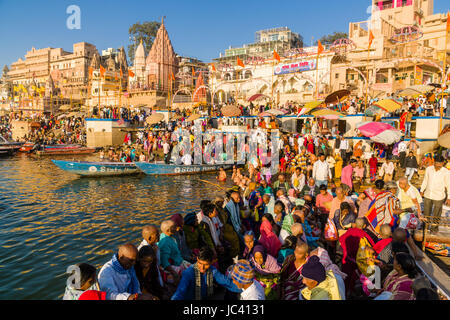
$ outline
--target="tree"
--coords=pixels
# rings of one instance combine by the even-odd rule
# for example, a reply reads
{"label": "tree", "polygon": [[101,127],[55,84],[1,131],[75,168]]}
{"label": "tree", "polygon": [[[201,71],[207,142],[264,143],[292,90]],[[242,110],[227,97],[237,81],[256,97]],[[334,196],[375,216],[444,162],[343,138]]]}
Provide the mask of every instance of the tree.
{"label": "tree", "polygon": [[[337,40],[343,38],[348,38],[348,34],[343,32],[335,32],[332,34],[330,34],[322,37],[320,40],[323,46],[324,45],[331,45]],[[318,42],[316,40],[316,46]]]}
{"label": "tree", "polygon": [[131,43],[128,47],[128,54],[129,64],[132,65],[134,61],[134,57],[136,49],[142,39],[145,51],[148,52],[151,48],[156,35],[161,23],[156,21],[148,21],[142,23],[138,22],[132,25],[129,29],[129,34]]}

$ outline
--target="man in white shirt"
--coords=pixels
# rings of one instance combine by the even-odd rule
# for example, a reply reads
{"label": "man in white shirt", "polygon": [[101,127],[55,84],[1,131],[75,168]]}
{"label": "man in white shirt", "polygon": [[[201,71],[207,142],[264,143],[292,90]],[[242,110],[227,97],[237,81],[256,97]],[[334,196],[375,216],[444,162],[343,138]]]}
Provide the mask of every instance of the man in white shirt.
{"label": "man in white shirt", "polygon": [[190,153],[188,152],[182,156],[181,161],[184,165],[192,165],[192,157]]}
{"label": "man in white shirt", "polygon": [[401,209],[411,209],[410,211],[416,213],[418,218],[421,219],[421,204],[424,202],[417,188],[410,184],[406,177],[401,177],[397,183],[399,187],[397,196],[399,200],[401,205]]}
{"label": "man in white shirt", "polygon": [[265,293],[264,289],[260,283],[254,278],[254,269],[248,260],[237,260],[237,263],[229,268],[229,276],[233,281],[233,282],[239,289],[243,290],[240,294],[240,300],[265,300]]}
{"label": "man in white shirt", "polygon": [[421,194],[424,198],[424,217],[432,217],[434,225],[431,226],[431,232],[435,234],[438,230],[438,226],[442,212],[442,207],[444,203],[448,206],[450,205],[450,171],[443,167],[445,159],[441,155],[437,155],[434,161],[434,165],[429,167],[425,170],[425,174],[421,189]]}
{"label": "man in white shirt", "polygon": [[325,159],[325,155],[324,154],[320,154],[319,159],[314,163],[313,168],[313,178],[314,178],[316,182],[316,186],[319,187],[322,185],[324,185],[328,186],[328,180],[331,180],[332,177],[330,168],[328,163]]}
{"label": "man in white shirt", "polygon": [[387,182],[392,181],[395,166],[393,162],[389,160],[386,160],[381,167],[380,174],[380,179],[383,179],[383,175],[384,177],[384,182]]}

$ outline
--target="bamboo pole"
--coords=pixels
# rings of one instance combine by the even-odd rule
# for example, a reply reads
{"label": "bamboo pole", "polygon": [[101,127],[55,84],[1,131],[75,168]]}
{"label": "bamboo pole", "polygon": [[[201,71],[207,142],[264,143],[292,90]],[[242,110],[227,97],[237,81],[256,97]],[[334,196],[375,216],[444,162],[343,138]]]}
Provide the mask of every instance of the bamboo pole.
{"label": "bamboo pole", "polygon": [[442,130],[443,120],[444,100],[443,98],[444,96],[443,92],[447,84],[447,74],[446,70],[447,66],[447,55],[448,37],[448,33],[446,28],[445,31],[445,43],[444,52],[443,71],[443,84],[441,100],[440,115],[439,130],[439,134]]}

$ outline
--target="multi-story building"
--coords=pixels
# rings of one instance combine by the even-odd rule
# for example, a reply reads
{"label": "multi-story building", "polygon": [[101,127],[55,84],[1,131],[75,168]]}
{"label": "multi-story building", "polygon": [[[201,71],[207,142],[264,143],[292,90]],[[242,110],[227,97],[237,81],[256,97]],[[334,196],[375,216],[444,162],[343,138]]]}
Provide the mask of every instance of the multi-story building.
{"label": "multi-story building", "polygon": [[[434,0],[392,0],[380,1],[372,0],[372,13],[369,20],[349,24],[349,39],[348,44],[352,48],[339,55],[337,63],[333,64],[331,74],[333,90],[345,88],[353,89],[354,93],[362,96],[366,94],[368,88],[373,96],[378,92],[384,92],[393,93],[406,87],[417,84],[439,83],[443,77],[442,62],[444,58],[445,46],[446,14],[433,14]],[[369,31],[373,33],[374,39],[369,50]]]}

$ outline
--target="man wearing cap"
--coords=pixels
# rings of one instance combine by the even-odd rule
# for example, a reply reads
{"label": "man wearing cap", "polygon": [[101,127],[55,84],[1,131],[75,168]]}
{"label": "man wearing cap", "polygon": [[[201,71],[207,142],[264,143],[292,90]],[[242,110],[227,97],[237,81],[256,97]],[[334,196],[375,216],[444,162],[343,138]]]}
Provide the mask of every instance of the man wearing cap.
{"label": "man wearing cap", "polygon": [[241,259],[237,261],[237,263],[229,268],[229,276],[233,282],[238,288],[243,290],[240,295],[240,300],[265,300],[265,293],[264,289],[260,283],[255,279],[254,270],[249,261]]}

